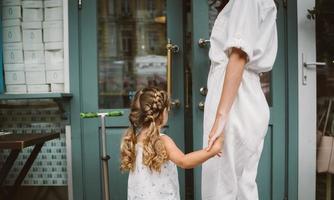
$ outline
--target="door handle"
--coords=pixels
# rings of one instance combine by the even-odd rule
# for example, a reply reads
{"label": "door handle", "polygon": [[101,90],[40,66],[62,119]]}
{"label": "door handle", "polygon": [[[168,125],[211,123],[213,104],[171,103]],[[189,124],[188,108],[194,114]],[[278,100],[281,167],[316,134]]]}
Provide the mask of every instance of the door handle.
{"label": "door handle", "polygon": [[317,66],[327,66],[327,63],[323,62],[304,62],[303,65],[305,68],[312,69],[316,69]]}
{"label": "door handle", "polygon": [[201,38],[200,38],[198,42],[199,47],[204,48],[210,45],[210,40],[205,39]]}
{"label": "door handle", "polygon": [[205,106],[205,102],[204,101],[200,101],[198,105],[198,108],[203,111],[204,111]]}
{"label": "door handle", "polygon": [[206,96],[208,91],[207,87],[201,87],[200,89],[200,93],[202,96]]}
{"label": "door handle", "polygon": [[303,85],[307,85],[307,70],[310,69],[315,69],[319,66],[323,66],[321,67],[327,66],[327,63],[325,62],[309,62],[305,61],[305,57],[303,53],[302,55],[302,65],[303,63],[302,72],[302,77],[303,77],[302,79]]}
{"label": "door handle", "polygon": [[168,42],[166,46],[167,52],[167,92],[171,101],[171,106],[176,108],[180,106],[180,102],[179,99],[172,99],[172,65],[173,59],[172,61],[173,55],[174,53],[178,53],[179,52],[179,48],[177,45],[173,44],[172,44],[170,39],[168,39]]}

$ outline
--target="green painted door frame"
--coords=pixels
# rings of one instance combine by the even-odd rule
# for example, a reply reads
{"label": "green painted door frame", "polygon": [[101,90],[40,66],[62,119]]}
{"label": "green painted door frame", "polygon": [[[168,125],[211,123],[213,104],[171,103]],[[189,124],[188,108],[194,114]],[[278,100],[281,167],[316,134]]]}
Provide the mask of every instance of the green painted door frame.
{"label": "green painted door frame", "polygon": [[[70,55],[71,91],[73,94],[71,105],[72,147],[73,155],[73,187],[74,199],[101,199],[101,166],[99,156],[99,142],[98,133],[100,128],[98,120],[82,120],[78,117],[80,112],[98,111],[109,111],[107,110],[99,110],[98,105],[98,49],[97,45],[98,37],[97,1],[84,1],[80,10],[79,9],[76,1],[69,1]],[[172,42],[180,47],[180,52],[174,55],[172,75],[173,79],[173,90],[172,98],[179,99],[181,103],[180,107],[172,109],[170,116],[169,125],[166,133],[173,138],[180,148],[184,150],[184,122],[183,63],[183,24],[182,1],[174,0],[167,0],[167,36]],[[128,118],[129,109],[123,109],[125,115],[119,118],[107,120],[107,138],[108,154],[112,156],[109,165],[110,170],[111,196],[115,199],[126,199],[127,186],[127,174],[120,174],[119,167],[119,150],[120,140],[124,130],[129,125]],[[181,188],[181,195],[185,196],[184,185],[184,170],[179,170],[179,177]]]}

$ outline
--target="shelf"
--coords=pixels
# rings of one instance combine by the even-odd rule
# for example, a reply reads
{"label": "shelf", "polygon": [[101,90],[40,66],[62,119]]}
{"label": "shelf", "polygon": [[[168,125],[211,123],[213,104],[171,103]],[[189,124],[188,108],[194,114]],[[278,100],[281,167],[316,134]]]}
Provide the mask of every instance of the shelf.
{"label": "shelf", "polygon": [[72,98],[72,94],[70,93],[40,93],[38,94],[0,94],[0,100],[21,100],[38,99],[70,99]]}

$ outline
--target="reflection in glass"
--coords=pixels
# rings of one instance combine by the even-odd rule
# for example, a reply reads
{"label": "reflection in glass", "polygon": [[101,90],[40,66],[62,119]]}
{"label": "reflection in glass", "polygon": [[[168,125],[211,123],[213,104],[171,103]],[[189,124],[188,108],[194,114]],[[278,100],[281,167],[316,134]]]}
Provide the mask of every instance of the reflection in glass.
{"label": "reflection in glass", "polygon": [[165,0],[99,0],[98,25],[98,42],[99,86],[99,109],[124,108],[129,108],[130,100],[135,91],[146,86],[156,86],[166,89],[166,23]]}
{"label": "reflection in glass", "polygon": [[[219,1],[215,0],[208,0],[209,8],[209,33],[211,36],[211,32],[215,21],[221,9],[228,1],[226,0]],[[271,82],[271,72],[266,72],[268,73],[263,73],[261,76],[261,85],[264,93],[266,97],[267,101],[270,107],[272,105],[272,101]]]}
{"label": "reflection in glass", "polygon": [[[317,61],[322,62],[326,62],[327,66],[317,67],[317,119],[318,135],[323,134],[327,136],[334,136],[334,107],[329,105],[329,101],[334,99],[334,33],[334,1],[330,0],[316,0],[316,9],[314,10],[316,14],[315,18],[316,22],[316,45]],[[333,199],[334,193],[333,175],[329,173],[317,173],[316,182],[316,199],[318,200]],[[329,110],[328,119],[327,116],[327,110]]]}

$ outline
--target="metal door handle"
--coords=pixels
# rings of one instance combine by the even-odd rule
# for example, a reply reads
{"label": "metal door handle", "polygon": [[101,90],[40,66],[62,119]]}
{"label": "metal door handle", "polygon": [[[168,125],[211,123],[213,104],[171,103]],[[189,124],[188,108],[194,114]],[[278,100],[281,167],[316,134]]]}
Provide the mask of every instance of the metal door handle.
{"label": "metal door handle", "polygon": [[318,66],[327,66],[327,63],[325,62],[305,62],[304,61],[303,66],[309,69],[314,69]]}
{"label": "metal door handle", "polygon": [[203,111],[205,107],[205,102],[204,101],[200,101],[198,105],[198,108]]}
{"label": "metal door handle", "polygon": [[211,41],[206,39],[200,38],[198,42],[199,47],[203,48],[209,46],[210,42]]}
{"label": "metal door handle", "polygon": [[327,63],[325,62],[309,62],[305,61],[305,56],[306,55],[302,54],[302,61],[303,65],[302,70],[302,81],[303,85],[307,85],[307,69],[316,69],[318,65],[319,66],[327,66]]}
{"label": "metal door handle", "polygon": [[179,107],[180,105],[180,101],[177,99],[173,100],[172,97],[172,55],[179,52],[179,48],[177,45],[173,44],[172,44],[170,39],[168,39],[168,42],[166,46],[167,52],[167,90],[170,100],[171,98],[171,103],[172,107]]}
{"label": "metal door handle", "polygon": [[207,87],[201,87],[200,89],[200,93],[202,96],[206,96],[208,91]]}

